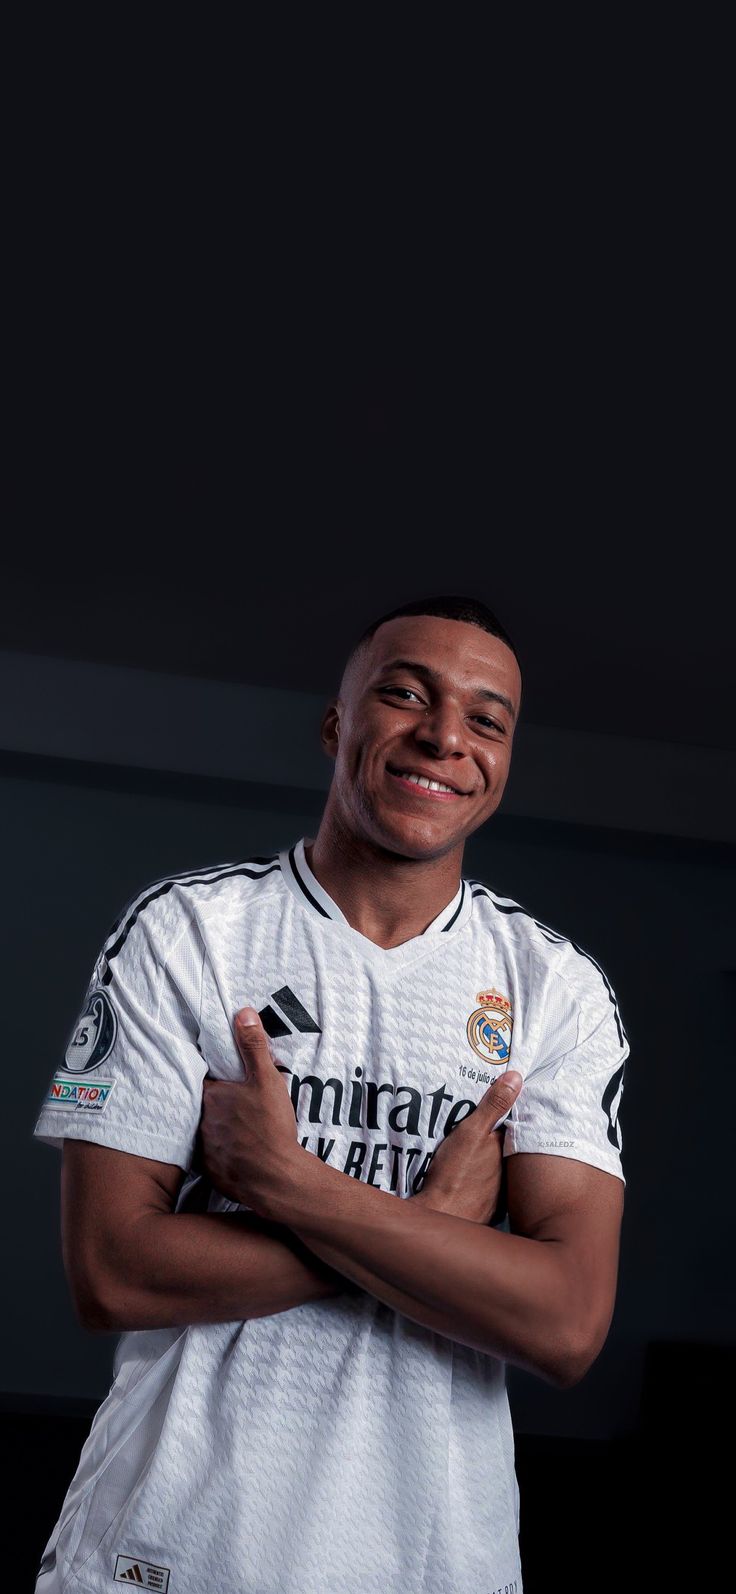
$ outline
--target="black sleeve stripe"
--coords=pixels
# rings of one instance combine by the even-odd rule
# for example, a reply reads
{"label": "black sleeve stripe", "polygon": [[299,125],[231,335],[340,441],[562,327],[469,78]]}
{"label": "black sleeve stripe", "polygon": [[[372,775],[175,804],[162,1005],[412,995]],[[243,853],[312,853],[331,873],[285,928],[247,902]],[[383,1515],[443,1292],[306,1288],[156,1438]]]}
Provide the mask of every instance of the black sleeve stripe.
{"label": "black sleeve stripe", "polygon": [[614,1009],[614,1014],[621,1046],[629,1045],[629,1038],[623,1024],[614,992],[605,972],[594,957],[570,938],[539,920],[521,905],[513,902],[499,902],[494,892],[483,882],[472,879],[469,884],[478,888],[472,891],[473,896],[488,896],[497,912],[509,915],[520,913],[531,920],[548,940],[555,944],[567,941],[577,953],[589,961],[599,972],[604,982]]}
{"label": "black sleeve stripe", "polygon": [[[101,984],[108,984],[112,976],[108,965],[119,953],[139,916],[149,904],[169,892],[175,885],[190,886],[215,883],[222,879],[243,876],[255,879],[261,878],[279,869],[278,855],[272,855],[277,860],[255,858],[236,864],[213,866],[216,872],[212,873],[212,868],[194,873],[190,871],[168,877],[142,896],[132,899],[136,905],[129,914],[127,907],[110,932],[111,936],[122,922],[124,927],[112,945],[105,944],[104,953],[106,965]],[[247,868],[248,862],[264,864],[268,866],[258,869]]]}

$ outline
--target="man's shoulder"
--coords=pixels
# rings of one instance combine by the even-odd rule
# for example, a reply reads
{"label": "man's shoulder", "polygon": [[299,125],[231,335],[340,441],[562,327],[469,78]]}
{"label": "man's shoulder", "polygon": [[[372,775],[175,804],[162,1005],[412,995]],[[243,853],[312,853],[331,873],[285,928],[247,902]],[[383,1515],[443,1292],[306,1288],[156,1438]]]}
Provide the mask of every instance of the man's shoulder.
{"label": "man's shoulder", "polygon": [[551,974],[558,976],[581,999],[592,990],[609,982],[595,954],[558,924],[551,924],[528,904],[500,893],[486,880],[465,876],[473,894],[474,917],[480,927],[507,944],[514,953],[530,955]]}
{"label": "man's shoulder", "polygon": [[150,879],[127,899],[106,937],[105,950],[108,957],[118,955],[127,941],[152,941],[159,953],[170,954],[186,935],[197,937],[208,920],[241,904],[247,905],[269,893],[281,873],[278,851],[271,854],[256,854],[193,867]]}

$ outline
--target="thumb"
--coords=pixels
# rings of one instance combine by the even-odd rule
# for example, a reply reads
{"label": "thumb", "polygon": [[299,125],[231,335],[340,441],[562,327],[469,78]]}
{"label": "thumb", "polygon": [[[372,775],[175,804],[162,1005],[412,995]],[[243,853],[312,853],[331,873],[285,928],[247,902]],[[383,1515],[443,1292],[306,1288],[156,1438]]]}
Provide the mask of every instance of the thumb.
{"label": "thumb", "polygon": [[267,1036],[258,1012],[254,1008],[246,1006],[235,1014],[235,1036],[242,1059],[247,1065],[247,1078],[257,1071],[264,1063],[273,1064]]}
{"label": "thumb", "polygon": [[487,1113],[494,1122],[509,1112],[523,1084],[523,1077],[517,1070],[511,1070],[503,1073],[496,1077],[484,1094],[479,1105],[485,1107]]}

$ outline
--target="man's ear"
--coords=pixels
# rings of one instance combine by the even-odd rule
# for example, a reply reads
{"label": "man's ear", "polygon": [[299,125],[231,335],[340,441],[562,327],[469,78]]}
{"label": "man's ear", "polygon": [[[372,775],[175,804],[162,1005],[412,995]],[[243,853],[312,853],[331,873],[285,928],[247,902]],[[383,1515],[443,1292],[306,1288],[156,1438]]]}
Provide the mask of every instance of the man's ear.
{"label": "man's ear", "polygon": [[328,756],[334,760],[336,758],[339,744],[339,726],[341,703],[339,698],[331,699],[322,717],[320,732],[322,746]]}

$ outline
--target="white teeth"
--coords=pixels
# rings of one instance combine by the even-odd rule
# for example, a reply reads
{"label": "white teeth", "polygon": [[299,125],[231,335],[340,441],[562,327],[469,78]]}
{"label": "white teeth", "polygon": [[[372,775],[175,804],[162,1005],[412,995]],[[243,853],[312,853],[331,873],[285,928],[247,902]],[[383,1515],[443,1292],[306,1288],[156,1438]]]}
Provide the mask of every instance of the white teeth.
{"label": "white teeth", "polygon": [[419,784],[428,789],[455,793],[453,788],[438,781],[430,780],[426,777],[417,775],[407,772],[399,771],[402,777],[414,783]]}

